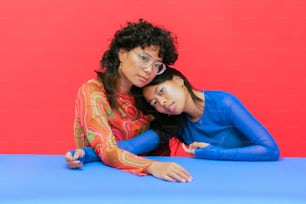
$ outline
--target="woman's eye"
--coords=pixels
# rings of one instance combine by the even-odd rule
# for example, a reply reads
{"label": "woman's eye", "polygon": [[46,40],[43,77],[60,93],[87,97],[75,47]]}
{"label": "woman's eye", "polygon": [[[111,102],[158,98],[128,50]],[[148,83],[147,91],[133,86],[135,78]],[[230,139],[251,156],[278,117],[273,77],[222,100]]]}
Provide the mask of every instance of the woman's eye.
{"label": "woman's eye", "polygon": [[158,92],[160,96],[161,95],[163,94],[163,88],[160,88]]}
{"label": "woman's eye", "polygon": [[155,107],[157,105],[157,101],[156,100],[152,100],[150,104],[151,106]]}
{"label": "woman's eye", "polygon": [[161,63],[155,63],[154,66],[155,68],[160,69],[162,68],[163,64]]}
{"label": "woman's eye", "polygon": [[141,54],[139,55],[141,60],[144,62],[148,62],[150,60],[149,56],[148,56],[144,54]]}

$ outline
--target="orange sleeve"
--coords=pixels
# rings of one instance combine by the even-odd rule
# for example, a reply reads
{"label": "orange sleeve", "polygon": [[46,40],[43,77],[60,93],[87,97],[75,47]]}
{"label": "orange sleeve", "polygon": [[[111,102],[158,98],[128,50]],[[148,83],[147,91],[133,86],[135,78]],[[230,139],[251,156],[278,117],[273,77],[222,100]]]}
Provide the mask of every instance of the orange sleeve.
{"label": "orange sleeve", "polygon": [[83,134],[90,146],[94,148],[96,153],[105,164],[128,172],[140,175],[147,175],[144,171],[153,161],[140,156],[135,155],[131,153],[118,148],[116,141],[108,121],[106,112],[110,107],[107,102],[107,97],[102,93],[101,87],[96,80],[92,80],[80,86],[76,101],[76,117],[74,129],[77,146],[84,146],[76,140]]}

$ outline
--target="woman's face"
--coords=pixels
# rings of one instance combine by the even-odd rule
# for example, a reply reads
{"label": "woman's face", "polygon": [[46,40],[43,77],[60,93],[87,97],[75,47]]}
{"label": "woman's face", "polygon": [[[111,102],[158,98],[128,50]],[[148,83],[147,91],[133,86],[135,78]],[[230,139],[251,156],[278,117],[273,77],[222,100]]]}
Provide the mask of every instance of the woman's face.
{"label": "woman's face", "polygon": [[[125,50],[119,50],[119,58],[121,62],[119,69],[121,79],[126,81],[126,85],[133,85],[138,87],[142,87],[146,85],[152,81],[152,80],[157,74],[159,70],[155,67],[162,63],[162,58],[158,57],[159,53],[159,47],[155,46],[150,46],[143,49],[141,47],[137,47],[129,51]],[[143,66],[144,62],[148,65]]]}
{"label": "woman's face", "polygon": [[168,80],[156,85],[148,86],[144,88],[143,89],[143,94],[147,102],[152,106],[159,112],[171,115],[178,115],[184,112],[185,105],[187,101],[188,92],[184,85],[184,82],[180,77],[174,76],[172,80]]}

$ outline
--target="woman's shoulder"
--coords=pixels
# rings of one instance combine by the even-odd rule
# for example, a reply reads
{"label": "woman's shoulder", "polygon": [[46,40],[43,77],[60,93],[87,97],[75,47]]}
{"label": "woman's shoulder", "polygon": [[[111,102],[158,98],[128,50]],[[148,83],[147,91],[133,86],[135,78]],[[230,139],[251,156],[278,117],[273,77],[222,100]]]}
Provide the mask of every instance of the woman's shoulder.
{"label": "woman's shoulder", "polygon": [[228,98],[235,97],[232,93],[227,91],[221,90],[204,90],[204,94],[207,95],[211,96],[209,97],[224,98]]}
{"label": "woman's shoulder", "polygon": [[84,94],[90,96],[93,94],[96,95],[100,95],[102,94],[105,98],[105,90],[103,84],[100,80],[96,78],[92,78],[82,84],[79,88],[79,95],[81,92],[83,96]]}
{"label": "woman's shoulder", "polygon": [[104,89],[103,83],[98,79],[97,78],[94,78],[90,79],[82,84],[80,87],[80,89],[88,90],[99,91],[103,91]]}
{"label": "woman's shoulder", "polygon": [[102,87],[103,89],[103,84],[100,80],[96,78],[91,78],[93,79],[90,79],[85,82],[80,86],[83,87],[96,87],[101,89]]}
{"label": "woman's shoulder", "polygon": [[205,97],[206,98],[210,100],[212,100],[223,105],[227,105],[228,106],[233,104],[237,99],[235,95],[230,92],[222,90],[206,90],[208,91],[204,91]]}

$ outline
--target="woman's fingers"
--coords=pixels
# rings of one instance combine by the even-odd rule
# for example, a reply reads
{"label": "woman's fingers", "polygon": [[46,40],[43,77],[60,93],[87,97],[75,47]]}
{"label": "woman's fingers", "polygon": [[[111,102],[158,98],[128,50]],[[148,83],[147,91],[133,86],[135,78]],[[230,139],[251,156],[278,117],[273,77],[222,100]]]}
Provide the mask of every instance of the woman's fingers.
{"label": "woman's fingers", "polygon": [[190,182],[192,179],[190,174],[189,173],[189,172],[179,165],[173,162],[153,162],[149,168],[148,166],[147,172],[158,178],[168,181],[175,182],[173,181],[184,182]]}
{"label": "woman's fingers", "polygon": [[85,153],[83,149],[79,149],[75,150],[75,152],[73,156],[74,159],[79,159],[80,157],[84,157]]}
{"label": "woman's fingers", "polygon": [[191,176],[185,169],[178,165],[177,165],[174,170],[175,171],[171,172],[171,175],[170,176],[177,181],[182,182],[190,182],[192,181],[192,177]]}
{"label": "woman's fingers", "polygon": [[193,142],[192,145],[191,143],[189,147],[193,149],[196,148],[203,148],[209,145],[209,143],[201,142]]}
{"label": "woman's fingers", "polygon": [[183,143],[182,142],[182,147],[185,152],[193,155],[195,154],[195,149],[198,148],[204,148],[208,146],[209,144],[210,143],[200,142],[195,142],[191,143],[188,147]]}
{"label": "woman's fingers", "polygon": [[72,160],[68,166],[71,168],[81,168],[83,166],[82,162],[78,161],[79,160],[74,160],[73,162]]}
{"label": "woman's fingers", "polygon": [[69,168],[81,168],[82,166],[82,162],[81,162],[73,157],[75,156],[70,153],[72,152],[67,152],[65,156],[65,159],[67,164]]}
{"label": "woman's fingers", "polygon": [[73,157],[71,153],[71,152],[67,152],[65,155],[65,158],[67,163],[75,159]]}
{"label": "woman's fingers", "polygon": [[183,142],[182,145],[183,150],[187,153],[191,153],[188,151],[190,151]]}
{"label": "woman's fingers", "polygon": [[183,143],[182,142],[182,147],[185,152],[190,154],[194,154],[194,148],[190,148],[189,146],[189,148]]}
{"label": "woman's fingers", "polygon": [[163,179],[164,180],[171,182],[176,182],[177,180],[177,179],[167,175],[165,175]]}

